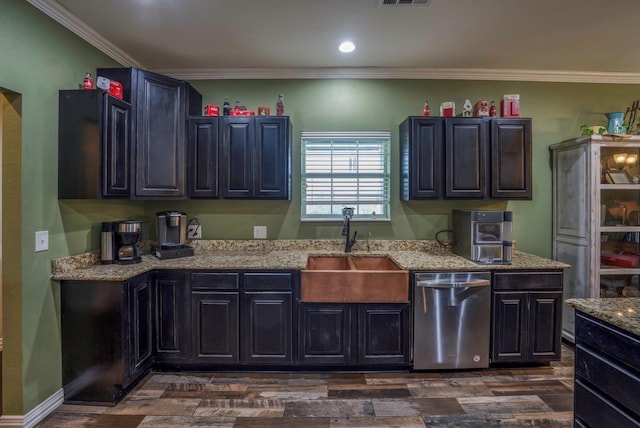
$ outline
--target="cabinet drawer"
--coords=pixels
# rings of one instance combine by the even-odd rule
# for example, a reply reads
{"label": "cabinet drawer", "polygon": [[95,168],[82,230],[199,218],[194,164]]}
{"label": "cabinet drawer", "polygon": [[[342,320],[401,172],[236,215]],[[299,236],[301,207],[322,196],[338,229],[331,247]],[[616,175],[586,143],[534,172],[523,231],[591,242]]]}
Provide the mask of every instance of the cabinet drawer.
{"label": "cabinet drawer", "polygon": [[292,290],[292,272],[261,272],[259,273],[244,273],[244,290]]}
{"label": "cabinet drawer", "polygon": [[578,344],[576,348],[576,360],[575,375],[583,379],[627,408],[640,415],[640,379],[639,374],[626,367],[617,364],[613,361],[609,361],[603,356],[582,345]]}
{"label": "cabinet drawer", "polygon": [[236,272],[191,272],[191,285],[192,289],[239,289],[239,280],[240,274]]}
{"label": "cabinet drawer", "polygon": [[493,281],[492,286],[494,290],[562,290],[563,282],[562,272],[520,272],[500,273],[498,272],[493,274]]}
{"label": "cabinet drawer", "polygon": [[614,403],[584,383],[580,379],[576,379],[575,386],[575,406],[574,413],[576,418],[584,422],[587,426],[594,427],[614,427],[619,428],[636,427],[640,427],[640,423],[636,416],[627,413],[621,409]]}
{"label": "cabinet drawer", "polygon": [[640,349],[640,340],[621,331],[603,324],[599,321],[580,312],[576,312],[576,319],[575,328],[577,345],[581,342],[592,346],[608,354],[612,357],[630,366],[636,370],[640,370],[640,352],[630,352],[630,350],[636,350]]}

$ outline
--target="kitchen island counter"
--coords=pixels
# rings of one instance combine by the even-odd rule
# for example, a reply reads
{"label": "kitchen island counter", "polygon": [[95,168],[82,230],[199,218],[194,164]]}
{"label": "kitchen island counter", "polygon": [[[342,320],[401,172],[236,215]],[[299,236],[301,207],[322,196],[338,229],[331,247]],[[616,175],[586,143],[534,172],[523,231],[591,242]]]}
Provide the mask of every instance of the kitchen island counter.
{"label": "kitchen island counter", "polygon": [[536,270],[563,269],[569,267],[567,264],[518,251],[514,251],[512,263],[508,265],[480,265],[457,255],[434,241],[371,241],[369,251],[363,242],[359,247],[365,247],[347,254],[341,250],[344,245],[343,241],[295,240],[263,241],[194,241],[190,243],[195,248],[195,255],[189,257],[161,260],[152,255],[143,255],[141,263],[122,265],[117,264],[99,265],[99,252],[94,252],[54,260],[52,268],[52,280],[85,280],[124,281],[146,272],[157,270],[196,270],[200,269],[223,270],[301,270],[306,267],[307,257],[311,255],[389,256],[403,269],[414,271],[447,271]]}
{"label": "kitchen island counter", "polygon": [[573,298],[566,300],[566,303],[577,310],[640,337],[640,298]]}

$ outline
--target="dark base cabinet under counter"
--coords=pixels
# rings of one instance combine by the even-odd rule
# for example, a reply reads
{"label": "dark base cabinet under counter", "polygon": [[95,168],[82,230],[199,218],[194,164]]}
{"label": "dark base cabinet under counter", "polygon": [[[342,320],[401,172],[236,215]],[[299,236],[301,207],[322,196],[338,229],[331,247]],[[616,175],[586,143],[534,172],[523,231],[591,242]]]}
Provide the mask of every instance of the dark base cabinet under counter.
{"label": "dark base cabinet under counter", "polygon": [[575,360],[574,413],[575,425],[581,427],[614,427],[619,428],[640,427],[640,337],[602,320],[582,312],[576,307],[575,320],[575,335],[576,343]]}

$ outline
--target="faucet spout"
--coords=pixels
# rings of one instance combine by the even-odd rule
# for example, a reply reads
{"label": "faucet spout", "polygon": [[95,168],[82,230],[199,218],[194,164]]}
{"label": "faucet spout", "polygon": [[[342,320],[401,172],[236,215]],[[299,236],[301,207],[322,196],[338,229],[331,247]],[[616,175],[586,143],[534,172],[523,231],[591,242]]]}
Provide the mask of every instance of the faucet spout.
{"label": "faucet spout", "polygon": [[353,208],[342,208],[343,221],[344,219],[343,224],[342,235],[346,237],[345,248],[345,252],[351,252],[351,248],[352,248],[356,241],[357,231],[354,232],[353,238],[351,238],[350,231],[350,221],[353,215]]}

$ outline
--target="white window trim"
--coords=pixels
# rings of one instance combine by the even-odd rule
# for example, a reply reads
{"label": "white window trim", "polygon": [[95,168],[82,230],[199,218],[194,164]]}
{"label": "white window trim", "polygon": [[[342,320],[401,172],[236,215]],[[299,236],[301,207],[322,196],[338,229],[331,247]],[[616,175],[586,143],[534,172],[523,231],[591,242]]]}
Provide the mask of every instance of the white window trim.
{"label": "white window trim", "polygon": [[305,147],[304,140],[316,139],[337,140],[355,140],[376,139],[385,140],[385,162],[383,175],[386,191],[386,201],[382,201],[386,212],[383,216],[377,215],[373,216],[361,215],[354,216],[353,221],[377,222],[390,222],[390,156],[390,132],[384,131],[372,131],[367,132],[302,132],[301,141],[301,222],[334,222],[343,221],[342,216],[338,214],[334,214],[323,217],[305,217],[304,213],[306,205],[305,180],[307,175],[305,169]]}

